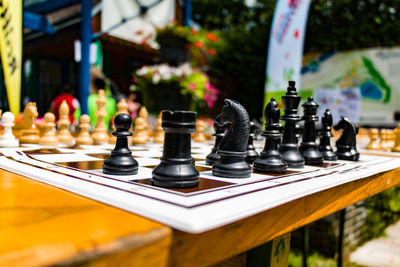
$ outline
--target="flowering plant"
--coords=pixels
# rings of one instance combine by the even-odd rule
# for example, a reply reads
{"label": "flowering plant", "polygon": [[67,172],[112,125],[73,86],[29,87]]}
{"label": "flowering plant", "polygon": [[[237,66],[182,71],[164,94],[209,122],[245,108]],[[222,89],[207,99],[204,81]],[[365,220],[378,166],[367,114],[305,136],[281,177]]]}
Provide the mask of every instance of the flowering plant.
{"label": "flowering plant", "polygon": [[217,52],[216,47],[219,38],[216,32],[208,31],[202,29],[198,30],[183,26],[172,23],[162,28],[157,28],[157,33],[156,40],[160,43],[160,37],[164,35],[170,35],[179,37],[184,39],[188,42],[185,47],[189,52],[192,61],[199,65],[206,65],[209,61],[211,57],[215,57]]}
{"label": "flowering plant", "polygon": [[[211,84],[207,75],[198,68],[192,68],[189,63],[185,63],[176,67],[171,66],[167,64],[163,64],[150,66],[144,66],[136,71],[133,76],[133,81],[136,86],[136,90],[141,91],[145,90],[149,85],[166,84],[166,83],[177,84],[180,88],[180,95],[190,95],[193,100],[193,104],[197,104],[201,106],[205,104],[210,108],[214,107],[219,91]],[[193,105],[191,108],[194,109]]]}

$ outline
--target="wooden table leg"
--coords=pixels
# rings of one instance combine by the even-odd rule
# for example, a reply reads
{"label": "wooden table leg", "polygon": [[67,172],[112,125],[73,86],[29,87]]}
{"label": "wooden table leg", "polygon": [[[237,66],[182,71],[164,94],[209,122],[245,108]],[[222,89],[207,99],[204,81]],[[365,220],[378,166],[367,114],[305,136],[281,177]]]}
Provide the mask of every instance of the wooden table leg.
{"label": "wooden table leg", "polygon": [[281,236],[267,243],[257,247],[247,252],[247,262],[246,266],[249,267],[288,267],[288,261],[290,249],[290,241],[291,233],[286,234]]}

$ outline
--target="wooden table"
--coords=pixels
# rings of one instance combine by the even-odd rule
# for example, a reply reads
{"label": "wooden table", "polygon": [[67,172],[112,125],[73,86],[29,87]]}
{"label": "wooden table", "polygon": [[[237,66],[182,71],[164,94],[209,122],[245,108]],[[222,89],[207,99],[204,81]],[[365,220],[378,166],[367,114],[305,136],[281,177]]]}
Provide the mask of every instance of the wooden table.
{"label": "wooden table", "polygon": [[125,266],[133,262],[135,266],[166,266],[171,240],[171,228],[141,217],[68,192],[0,169],[0,266],[40,266],[44,265],[89,263],[93,265],[107,263],[111,266],[116,266],[123,262]]}
{"label": "wooden table", "polygon": [[120,264],[136,266],[197,266],[214,264],[249,250],[314,221],[387,189],[400,184],[400,168],[349,183],[307,196],[234,223],[200,234],[190,234],[178,231],[144,218],[29,179],[0,169],[0,266],[30,266],[60,264],[108,265],[113,266]]}

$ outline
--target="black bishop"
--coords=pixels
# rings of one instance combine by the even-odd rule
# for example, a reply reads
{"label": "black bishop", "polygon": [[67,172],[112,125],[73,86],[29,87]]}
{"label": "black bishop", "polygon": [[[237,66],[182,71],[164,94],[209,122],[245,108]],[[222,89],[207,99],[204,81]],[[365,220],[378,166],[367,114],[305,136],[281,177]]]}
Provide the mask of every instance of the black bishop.
{"label": "black bishop", "polygon": [[279,121],[280,117],[280,109],[277,108],[277,103],[273,97],[265,108],[265,131],[261,134],[266,138],[265,142],[265,146],[258,159],[256,159],[253,165],[254,172],[273,173],[282,173],[286,171],[289,165],[283,160],[281,155],[278,149],[278,144],[280,139],[282,135],[280,132],[280,125]]}

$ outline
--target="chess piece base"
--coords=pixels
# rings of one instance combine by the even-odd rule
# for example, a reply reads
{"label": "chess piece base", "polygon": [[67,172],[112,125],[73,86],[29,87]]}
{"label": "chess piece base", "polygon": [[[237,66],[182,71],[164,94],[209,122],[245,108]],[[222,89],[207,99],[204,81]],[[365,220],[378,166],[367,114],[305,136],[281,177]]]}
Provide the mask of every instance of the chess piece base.
{"label": "chess piece base", "polygon": [[337,146],[338,150],[337,153],[338,159],[343,160],[357,161],[358,160],[360,155],[357,150],[356,150],[353,148],[350,149],[346,147]]}
{"label": "chess piece base", "polygon": [[371,143],[373,144],[369,144],[366,148],[368,150],[378,150],[382,149],[382,148],[379,143]]}
{"label": "chess piece base", "polygon": [[247,163],[251,164],[259,157],[258,153],[257,153],[254,148],[254,150],[250,149],[251,150],[247,150],[247,154],[245,159]]}
{"label": "chess piece base", "polygon": [[253,165],[253,168],[255,172],[269,173],[283,173],[287,170],[288,166],[286,162],[282,160],[282,157],[278,154],[273,154],[262,152],[261,151],[260,158],[256,159]]}
{"label": "chess piece base", "polygon": [[338,157],[337,156],[335,152],[331,151],[320,151],[322,155],[324,160],[329,161],[336,161]]}
{"label": "chess piece base", "polygon": [[12,140],[6,139],[0,139],[0,147],[19,147],[19,143],[18,139],[10,139]]}
{"label": "chess piece base", "polygon": [[66,134],[59,134],[61,135],[57,135],[57,138],[60,143],[67,144],[72,144],[74,142],[74,138],[70,134],[64,135]]}
{"label": "chess piece base", "polygon": [[[318,147],[319,152],[322,154],[323,158],[323,160],[332,161],[336,161],[337,159],[337,155],[333,150],[329,143],[325,145],[322,145],[320,144]],[[322,142],[323,139],[321,139],[321,143]]]}
{"label": "chess piece base", "polygon": [[229,178],[247,178],[251,176],[251,167],[245,160],[246,152],[219,151],[220,159],[214,163],[212,170],[212,174],[215,176]]}
{"label": "chess piece base", "polygon": [[129,153],[125,155],[116,155],[112,153],[112,157],[109,158],[104,161],[103,166],[103,173],[107,174],[118,175],[134,175],[138,173],[138,162],[132,157],[130,153]]}
{"label": "chess piece base", "polygon": [[298,144],[280,144],[280,152],[281,150],[283,160],[288,163],[288,167],[291,168],[304,168],[305,161],[298,150],[297,145]]}
{"label": "chess piece base", "polygon": [[39,134],[39,130],[35,129],[27,129],[29,130],[24,130],[23,129],[22,134],[19,140],[20,140],[20,143],[38,143],[40,140]]}
{"label": "chess piece base", "polygon": [[300,148],[301,155],[303,156],[306,165],[321,165],[323,162],[323,155],[317,149],[314,142],[314,145],[310,145],[302,143],[301,147]]}
{"label": "chess piece base", "polygon": [[[57,137],[53,136],[54,137],[41,137],[43,138],[39,141],[39,145],[50,146],[57,146],[59,143],[59,139],[58,141]],[[45,138],[45,140],[42,139]]]}
{"label": "chess piece base", "polygon": [[163,161],[154,169],[153,174],[152,182],[155,186],[159,186],[165,188],[185,188],[196,187],[199,182],[199,173],[193,165],[192,161],[185,163],[181,163],[177,164],[172,162],[170,163]]}
{"label": "chess piece base", "polygon": [[216,148],[214,152],[214,149],[213,149],[211,153],[208,156],[207,154],[206,161],[206,165],[210,165],[211,166],[217,161],[221,158],[220,157],[217,153]]}
{"label": "chess piece base", "polygon": [[109,137],[106,131],[97,131],[97,133],[95,129],[95,131],[92,136],[95,145],[96,144],[103,144],[108,142],[109,138]]}
{"label": "chess piece base", "polygon": [[91,137],[89,136],[78,136],[76,139],[76,144],[79,145],[92,145],[93,143],[93,141]]}

